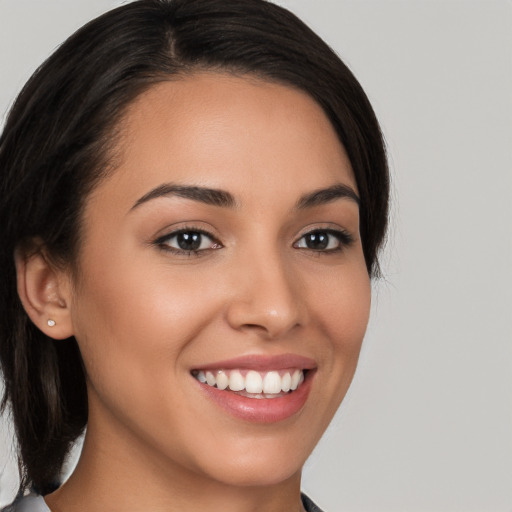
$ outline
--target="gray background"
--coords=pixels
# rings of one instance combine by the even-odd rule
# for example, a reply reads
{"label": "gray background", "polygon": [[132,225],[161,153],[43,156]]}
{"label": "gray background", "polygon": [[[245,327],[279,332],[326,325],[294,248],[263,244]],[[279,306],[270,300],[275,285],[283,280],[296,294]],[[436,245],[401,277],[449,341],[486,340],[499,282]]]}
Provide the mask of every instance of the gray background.
{"label": "gray background", "polygon": [[[327,512],[364,511],[512,512],[512,2],[504,0],[282,0],[283,4],[298,14],[334,47],[359,78],[375,107],[387,139],[393,178],[392,230],[384,258],[385,279],[374,284],[373,314],[355,381],[339,413],[305,469],[304,488]],[[109,0],[0,0],[0,117],[32,71],[67,36],[87,20],[120,2]],[[16,483],[8,422],[0,425],[0,505],[11,500]]]}

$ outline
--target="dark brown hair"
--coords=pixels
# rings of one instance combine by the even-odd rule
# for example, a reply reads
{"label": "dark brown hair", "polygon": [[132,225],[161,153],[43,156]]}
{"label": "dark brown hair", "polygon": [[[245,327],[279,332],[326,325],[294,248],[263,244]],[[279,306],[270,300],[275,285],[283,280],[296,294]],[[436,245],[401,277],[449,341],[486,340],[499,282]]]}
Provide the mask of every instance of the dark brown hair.
{"label": "dark brown hair", "polygon": [[109,169],[110,150],[115,146],[115,126],[128,105],[151,84],[203,69],[253,75],[302,89],[318,102],[328,116],[348,154],[360,194],[360,229],[368,273],[378,275],[377,253],[384,239],[387,224],[389,184],[385,150],[380,129],[367,97],[351,72],[323,41],[290,12],[264,0],[139,0],[115,9],[95,19],[71,36],[34,74],[15,101],[0,139],[0,266],[0,359],[5,385],[4,405],[10,404],[19,446],[21,483],[20,492],[30,486],[43,495],[58,487],[62,464],[73,442],[87,423],[87,399],[84,370],[75,338],[57,342],[46,336],[30,322],[17,295],[14,249],[37,239],[56,262],[73,263],[80,248],[80,215],[88,194]]}

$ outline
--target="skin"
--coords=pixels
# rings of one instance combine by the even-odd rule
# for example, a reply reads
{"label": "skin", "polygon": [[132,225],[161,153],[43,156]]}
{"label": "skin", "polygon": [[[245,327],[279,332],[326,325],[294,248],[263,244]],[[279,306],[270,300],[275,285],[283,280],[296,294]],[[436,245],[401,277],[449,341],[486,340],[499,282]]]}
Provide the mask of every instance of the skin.
{"label": "skin", "polygon": [[[352,380],[368,319],[370,303],[370,285],[359,235],[358,202],[344,196],[309,208],[297,209],[297,201],[307,193],[341,184],[358,192],[347,155],[321,108],[306,94],[285,86],[247,77],[205,73],[154,86],[132,103],[121,124],[123,136],[118,149],[121,159],[118,168],[93,191],[86,203],[83,220],[84,236],[77,263],[78,277],[65,270],[47,270],[46,289],[58,308],[52,312],[58,326],[44,329],[58,338],[70,333],[56,330],[68,328],[78,341],[87,373],[89,421],[82,457],[69,481],[46,499],[53,512],[150,510],[155,511],[302,511],[299,497],[301,468],[331,420]],[[203,393],[190,372],[209,363],[241,356],[295,354],[313,359],[316,366],[308,400],[298,413],[282,421],[265,424],[243,420],[226,412]],[[233,207],[216,206],[171,194],[136,203],[157,186],[168,183],[229,191],[237,205]],[[169,251],[176,238],[161,242],[162,236],[184,227],[204,230],[213,235],[198,254]],[[304,246],[304,234],[315,229],[343,230],[353,239],[348,245],[330,237],[332,250],[322,251]]]}

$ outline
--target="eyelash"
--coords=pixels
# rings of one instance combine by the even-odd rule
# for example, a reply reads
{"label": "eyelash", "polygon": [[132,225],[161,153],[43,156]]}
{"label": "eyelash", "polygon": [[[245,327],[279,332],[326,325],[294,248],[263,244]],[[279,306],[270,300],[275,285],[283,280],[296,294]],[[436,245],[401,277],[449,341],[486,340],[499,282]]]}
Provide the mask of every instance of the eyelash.
{"label": "eyelash", "polygon": [[[316,228],[301,235],[301,236],[293,245],[295,248],[308,250],[318,254],[329,254],[343,251],[343,249],[350,247],[354,242],[353,236],[348,231],[341,229],[323,228]],[[307,236],[311,237],[320,235],[327,235],[336,239],[338,243],[337,247],[322,249],[313,249],[309,247],[298,247],[298,244]],[[328,240],[328,244],[330,244],[331,240]]]}
{"label": "eyelash", "polygon": [[[154,243],[156,245],[163,250],[181,256],[200,256],[204,255],[211,250],[216,250],[223,247],[221,243],[211,234],[205,230],[192,227],[185,227],[158,238]],[[205,237],[211,240],[211,245],[215,246],[201,249],[190,249],[188,250],[170,246],[169,243],[172,239],[179,237],[181,235],[200,235],[201,238]],[[201,244],[202,246],[202,239]]]}
{"label": "eyelash", "polygon": [[[167,234],[155,240],[154,245],[165,251],[181,256],[187,257],[204,255],[210,251],[222,248],[223,246],[212,234],[202,229],[191,227],[185,227]],[[296,242],[292,246],[297,249],[310,251],[318,255],[335,253],[340,252],[353,244],[354,240],[353,236],[348,232],[342,229],[338,230],[330,228],[317,228],[302,234]],[[205,237],[211,240],[210,247],[193,249],[188,250],[170,246],[170,241],[181,235],[199,235],[200,246],[205,241],[200,239]],[[334,238],[339,242],[337,246],[333,248],[315,249],[308,247],[300,247],[299,243],[307,237],[321,236],[319,235],[328,235],[327,246],[333,241],[328,238]]]}

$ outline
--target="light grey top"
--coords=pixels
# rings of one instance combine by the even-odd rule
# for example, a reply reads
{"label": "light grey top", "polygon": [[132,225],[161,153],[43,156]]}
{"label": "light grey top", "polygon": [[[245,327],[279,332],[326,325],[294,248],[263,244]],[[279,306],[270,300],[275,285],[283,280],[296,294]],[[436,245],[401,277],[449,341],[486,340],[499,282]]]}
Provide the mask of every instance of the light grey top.
{"label": "light grey top", "polygon": [[44,500],[42,496],[36,495],[28,495],[16,503],[3,509],[3,512],[51,512]]}

